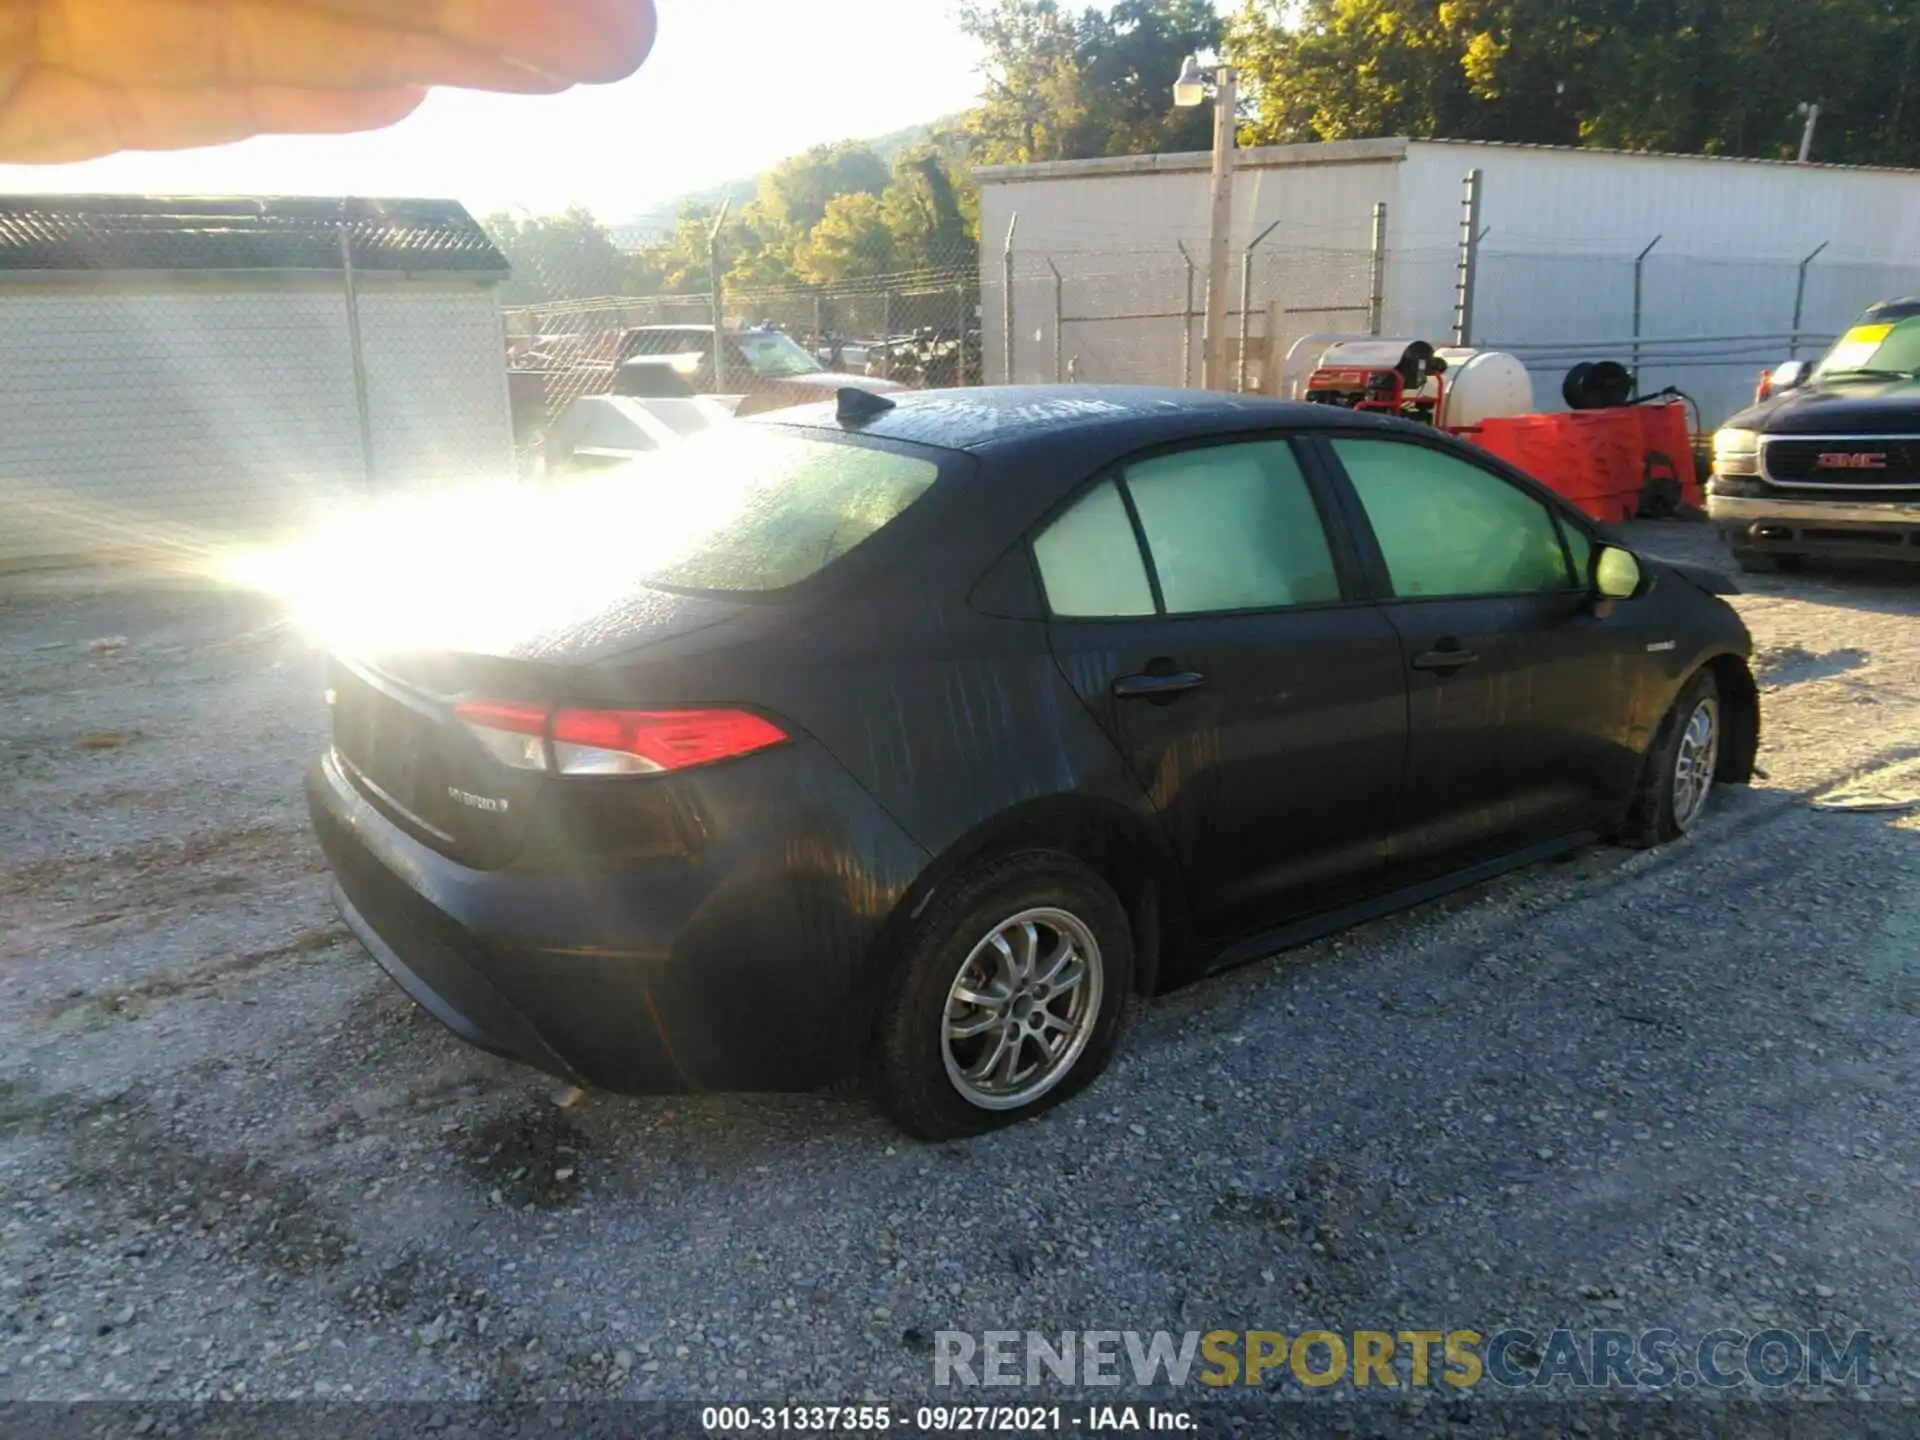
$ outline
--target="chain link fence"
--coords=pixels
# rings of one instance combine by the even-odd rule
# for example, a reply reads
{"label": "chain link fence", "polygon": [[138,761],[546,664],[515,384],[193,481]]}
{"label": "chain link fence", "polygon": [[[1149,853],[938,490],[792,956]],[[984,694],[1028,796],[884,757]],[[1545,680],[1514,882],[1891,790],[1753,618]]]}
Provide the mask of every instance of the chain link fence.
{"label": "chain link fence", "polygon": [[[1564,373],[1579,360],[1617,359],[1638,375],[1640,394],[1676,389],[1695,401],[1704,429],[1749,403],[1760,371],[1785,359],[1817,355],[1873,301],[1920,291],[1920,266],[1827,260],[1823,249],[1800,259],[1729,254],[1661,254],[1657,242],[1636,251],[1508,246],[1483,228],[1470,247],[1422,236],[1420,244],[1396,246],[1383,207],[1374,207],[1373,243],[1363,248],[1301,244],[1280,226],[1236,254],[1229,268],[1224,388],[1288,396],[1321,339],[1382,334],[1513,352],[1533,374],[1537,406],[1558,409]],[[1105,247],[1019,248],[986,257],[983,267],[987,378],[1018,383],[1094,382],[1197,386],[1203,383],[1208,274],[1204,242],[1131,247],[1120,237]],[[1284,362],[1297,345],[1302,355],[1291,368]]]}
{"label": "chain link fence", "polygon": [[[662,276],[637,273],[661,262],[657,247],[624,256],[626,264],[610,263],[593,238],[525,260],[527,286],[547,298],[505,307],[504,319],[517,442],[524,470],[535,465],[545,433],[578,398],[612,391],[621,362],[638,353],[712,353],[716,326],[737,339],[725,347],[718,377],[708,360],[695,386],[752,397],[791,376],[792,354],[775,364],[763,363],[759,347],[737,344],[741,331],[779,331],[801,348],[820,372],[866,376],[920,389],[982,383],[979,266],[972,244],[948,246],[938,262],[898,269],[900,245],[882,234],[838,259],[848,274],[806,282],[784,277],[771,281],[722,275],[715,298],[715,255],[663,278],[673,289],[658,289]],[[621,283],[654,288],[650,294],[611,293]],[[769,268],[750,255],[739,264],[748,272]]]}

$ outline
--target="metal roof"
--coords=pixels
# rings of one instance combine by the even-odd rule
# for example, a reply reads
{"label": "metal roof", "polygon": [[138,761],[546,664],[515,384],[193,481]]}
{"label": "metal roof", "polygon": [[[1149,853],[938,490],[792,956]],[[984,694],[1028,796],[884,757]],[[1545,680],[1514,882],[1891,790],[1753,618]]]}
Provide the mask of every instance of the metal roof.
{"label": "metal roof", "polygon": [[511,265],[465,208],[454,201],[246,197],[52,196],[0,195],[0,272],[337,271],[343,268],[340,239],[343,226],[350,239],[354,268],[368,271],[507,276]]}
{"label": "metal roof", "polygon": [[[1511,141],[1470,140],[1445,137],[1369,137],[1356,139],[1295,143],[1241,148],[1237,162],[1244,169],[1280,168],[1303,165],[1340,165],[1404,160],[1412,147],[1548,152],[1587,157],[1681,160],[1716,166],[1766,166],[1792,172],[1866,172],[1914,176],[1920,173],[1912,168],[1713,154],[1630,150]],[[989,184],[1147,173],[1171,173],[1210,170],[1211,151],[1158,153],[977,167],[974,177]]]}

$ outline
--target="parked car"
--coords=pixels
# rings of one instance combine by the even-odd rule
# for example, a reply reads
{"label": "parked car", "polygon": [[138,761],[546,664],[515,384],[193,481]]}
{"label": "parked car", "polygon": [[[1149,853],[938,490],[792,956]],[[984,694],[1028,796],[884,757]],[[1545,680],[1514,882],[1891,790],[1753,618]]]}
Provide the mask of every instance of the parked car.
{"label": "parked car", "polygon": [[1815,365],[1792,362],[1768,373],[1758,403],[1730,419],[1716,434],[1707,508],[1742,570],[1762,572],[1796,567],[1808,558],[1845,556],[1920,561],[1920,296],[1874,304]]}
{"label": "parked car", "polygon": [[463,1038],[583,1085],[621,1091],[800,1090],[865,1076],[897,1123],[921,1138],[965,1136],[1036,1113],[1085,1087],[1114,1055],[1130,1000],[1599,838],[1652,846],[1693,828],[1715,783],[1749,780],[1760,726],[1747,632],[1710,575],[1636,556],[1519,471],[1428,427],[1340,409],[1188,391],[1016,388],[865,396],[736,424],[662,454],[619,515],[600,494],[581,523],[644,538],[677,493],[701,491],[704,519],[667,560],[647,559],[614,604],[471,651],[338,655],[332,663],[333,744],[308,778],[309,803],[348,924],[401,987]]}
{"label": "parked car", "polygon": [[691,358],[694,363],[689,380],[690,394],[744,394],[740,414],[747,415],[829,399],[838,389],[850,386],[876,393],[891,393],[903,388],[883,379],[834,373],[823,369],[820,362],[784,332],[767,329],[726,331],[724,375],[716,375],[713,360],[715,331],[712,325],[661,325],[631,328],[621,336],[616,365],[643,359]]}

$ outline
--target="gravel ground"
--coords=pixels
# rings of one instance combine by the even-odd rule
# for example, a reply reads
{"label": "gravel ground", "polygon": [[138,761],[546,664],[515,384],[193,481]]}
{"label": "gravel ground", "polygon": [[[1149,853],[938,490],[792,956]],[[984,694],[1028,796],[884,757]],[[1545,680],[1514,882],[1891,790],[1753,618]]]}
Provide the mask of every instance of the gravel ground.
{"label": "gravel ground", "polygon": [[[1855,571],[1746,582],[1767,708],[1766,781],[1723,795],[1695,839],[1653,854],[1597,848],[1145,1004],[1109,1077],[1045,1121],[970,1143],[925,1148],[898,1139],[856,1098],[594,1099],[562,1112],[540,1077],[465,1049],[390,988],[331,915],[296,781],[324,738],[319,657],[263,600],[176,583],[87,575],[0,580],[0,1360],[0,1398],[924,1399],[934,1330],[1642,1326],[1871,1330],[1888,1392],[1920,1397],[1920,1066],[1920,815],[1819,813],[1808,795],[1920,754],[1920,576]],[[1633,537],[1656,553],[1710,555],[1705,528],[1657,524]]]}

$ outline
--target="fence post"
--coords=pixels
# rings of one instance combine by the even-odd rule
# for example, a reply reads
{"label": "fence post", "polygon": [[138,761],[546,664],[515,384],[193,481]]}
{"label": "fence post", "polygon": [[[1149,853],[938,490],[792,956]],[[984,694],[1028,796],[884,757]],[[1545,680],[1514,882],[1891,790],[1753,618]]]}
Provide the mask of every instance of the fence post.
{"label": "fence post", "polygon": [[828,345],[825,327],[825,300],[822,294],[816,293],[813,298],[814,322],[814,346],[816,351],[827,350],[830,359],[832,348]]}
{"label": "fence post", "polygon": [[1644,264],[1648,256],[1664,236],[1657,234],[1636,257],[1634,264],[1633,286],[1631,366],[1633,382],[1632,394],[1637,397],[1639,393],[1639,374],[1641,362],[1641,345],[1643,306],[1643,280]]}
{"label": "fence post", "polygon": [[1182,362],[1181,388],[1192,388],[1193,369],[1192,364],[1193,332],[1197,267],[1183,240],[1176,243],[1187,268],[1185,309],[1183,313]]}
{"label": "fence post", "polygon": [[1251,304],[1254,255],[1258,248],[1282,223],[1277,219],[1257,236],[1243,253],[1241,282],[1241,307],[1238,362],[1236,372],[1236,388],[1241,393],[1246,393],[1248,382],[1248,352],[1251,330]]}
{"label": "fence post", "polygon": [[893,329],[893,291],[887,290],[883,295],[882,329],[883,333],[882,361],[883,369],[882,378],[892,381],[894,368]]}
{"label": "fence post", "polygon": [[1004,384],[1014,384],[1016,349],[1015,334],[1016,306],[1014,293],[1015,273],[1015,256],[1014,245],[1019,215],[1016,210],[1011,217],[1003,254],[1003,296],[1004,328],[1003,345],[1005,369]]}
{"label": "fence post", "polygon": [[376,478],[373,445],[369,388],[351,235],[344,203],[339,238],[350,351],[362,460],[364,486],[369,493],[375,488]]}
{"label": "fence post", "polygon": [[1045,260],[1053,277],[1053,378],[1055,384],[1065,383],[1064,341],[1064,279],[1050,256]]}
{"label": "fence post", "polygon": [[730,212],[731,199],[724,200],[708,236],[708,254],[710,270],[714,335],[713,356],[714,389],[716,393],[726,394],[727,372],[724,321],[724,299],[719,250],[720,235]]}
{"label": "fence post", "polygon": [[1370,285],[1368,315],[1368,334],[1379,337],[1383,330],[1388,205],[1382,200],[1373,206],[1370,251]]}
{"label": "fence post", "polygon": [[1470,346],[1473,327],[1474,295],[1481,228],[1480,224],[1483,172],[1477,168],[1468,172],[1463,181],[1462,210],[1452,343],[1457,346]]}
{"label": "fence post", "polygon": [[971,328],[966,299],[967,293],[966,284],[963,279],[956,287],[956,336],[958,348],[956,354],[956,386],[964,387],[969,384],[969,354],[967,340]]}
{"label": "fence post", "polygon": [[1824,241],[1799,262],[1797,275],[1789,358],[1797,359],[1802,324],[1806,282],[1808,269],[1811,263],[1831,242]]}

